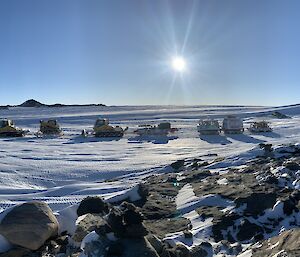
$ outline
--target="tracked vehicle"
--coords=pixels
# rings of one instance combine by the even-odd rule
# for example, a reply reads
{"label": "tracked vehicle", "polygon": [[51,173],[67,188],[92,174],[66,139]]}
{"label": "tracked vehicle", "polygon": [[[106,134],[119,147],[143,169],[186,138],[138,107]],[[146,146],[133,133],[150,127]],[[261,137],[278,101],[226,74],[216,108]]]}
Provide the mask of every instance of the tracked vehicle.
{"label": "tracked vehicle", "polygon": [[224,118],[222,126],[222,130],[223,130],[225,134],[240,134],[244,132],[243,121],[239,118],[233,115],[228,115],[228,116]]}
{"label": "tracked vehicle", "polygon": [[40,123],[40,130],[35,134],[38,136],[45,136],[50,135],[55,136],[59,136],[63,135],[63,133],[57,121],[58,120],[52,119],[48,119],[50,120],[41,120]]}
{"label": "tracked vehicle", "polygon": [[118,126],[112,127],[114,126],[109,125],[109,120],[107,119],[102,119],[100,118],[96,120],[96,121],[93,128],[95,138],[96,137],[123,137],[123,136],[125,132],[128,128],[123,129],[122,127]]}
{"label": "tracked vehicle", "polygon": [[202,135],[218,135],[220,132],[221,131],[219,123],[217,120],[210,119],[207,119],[203,120],[199,120],[199,123],[197,127],[198,132]]}
{"label": "tracked vehicle", "polygon": [[139,125],[139,128],[134,131],[136,133],[141,136],[148,135],[167,135],[168,133],[172,133],[178,130],[179,129],[173,128],[172,128],[170,123],[168,122],[162,122],[164,123],[160,123],[157,125]]}
{"label": "tracked vehicle", "polygon": [[248,129],[250,132],[255,133],[271,132],[272,130],[273,129],[269,126],[268,122],[264,121],[255,121],[257,122],[253,122]]}
{"label": "tracked vehicle", "polygon": [[15,127],[15,126],[13,121],[9,119],[1,119],[0,122],[0,137],[21,137],[25,135],[26,131],[23,130],[19,128]]}

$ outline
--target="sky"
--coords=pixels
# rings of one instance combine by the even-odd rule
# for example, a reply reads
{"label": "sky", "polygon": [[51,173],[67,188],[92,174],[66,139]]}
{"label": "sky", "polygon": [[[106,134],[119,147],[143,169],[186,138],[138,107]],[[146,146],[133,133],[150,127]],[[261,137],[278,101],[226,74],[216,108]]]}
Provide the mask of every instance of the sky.
{"label": "sky", "polygon": [[[0,105],[9,104],[17,104],[32,98],[48,104],[55,103],[103,103],[109,105],[180,104],[193,105],[211,104],[248,105],[282,105],[300,103],[300,32],[300,1],[292,0],[117,0],[0,0]],[[176,56],[183,56],[187,65],[184,72],[177,72],[172,68],[171,61]]]}

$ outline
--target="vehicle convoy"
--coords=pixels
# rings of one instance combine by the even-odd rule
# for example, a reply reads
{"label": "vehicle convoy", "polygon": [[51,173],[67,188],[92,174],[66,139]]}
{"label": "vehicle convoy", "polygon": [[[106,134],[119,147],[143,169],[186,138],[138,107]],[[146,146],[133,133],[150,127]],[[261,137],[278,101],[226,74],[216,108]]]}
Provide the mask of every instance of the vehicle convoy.
{"label": "vehicle convoy", "polygon": [[248,129],[251,132],[256,133],[271,132],[272,130],[273,129],[269,126],[268,122],[264,121],[255,121],[257,122],[253,122]]}
{"label": "vehicle convoy", "polygon": [[0,119],[0,137],[21,137],[25,135],[26,131],[16,127],[13,121],[9,119]]}
{"label": "vehicle convoy", "polygon": [[109,125],[109,121],[108,119],[104,119],[98,118],[100,119],[97,119],[94,125],[93,130],[95,137],[123,137],[123,136],[125,132],[128,128],[123,129],[122,127],[118,126],[112,127],[114,126]]}
{"label": "vehicle convoy", "polygon": [[141,136],[146,135],[166,135],[170,133],[172,133],[178,130],[177,128],[172,128],[170,123],[168,122],[162,122],[164,123],[160,123],[157,125],[139,125],[138,130],[137,128],[134,132]]}
{"label": "vehicle convoy", "polygon": [[220,133],[220,126],[218,121],[213,119],[206,119],[204,120],[199,120],[199,123],[197,127],[198,132],[202,135],[216,135]]}
{"label": "vehicle convoy", "polygon": [[36,134],[37,136],[48,135],[61,135],[63,134],[62,129],[61,131],[58,121],[54,119],[50,119],[48,120],[41,120],[40,123],[40,129]]}
{"label": "vehicle convoy", "polygon": [[228,115],[228,116],[224,118],[222,126],[222,130],[223,130],[225,134],[239,134],[244,132],[243,122],[242,119],[239,118],[233,115]]}

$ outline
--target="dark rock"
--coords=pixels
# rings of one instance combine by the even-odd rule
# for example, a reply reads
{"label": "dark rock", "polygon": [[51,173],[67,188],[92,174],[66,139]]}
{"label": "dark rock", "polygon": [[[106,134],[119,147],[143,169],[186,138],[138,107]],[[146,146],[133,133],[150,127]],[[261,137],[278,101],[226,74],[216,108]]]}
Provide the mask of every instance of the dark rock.
{"label": "dark rock", "polygon": [[277,111],[274,111],[272,114],[273,117],[280,119],[289,119],[292,118],[284,114]]}
{"label": "dark rock", "polygon": [[265,179],[264,180],[265,183],[274,184],[278,184],[278,179],[273,175],[266,175]]}
{"label": "dark rock", "polygon": [[298,202],[299,201],[294,200],[294,199],[290,197],[282,202],[284,203],[283,206],[283,212],[287,215],[291,215],[293,212],[298,210],[296,206]]}
{"label": "dark rock", "polygon": [[[226,230],[230,227],[234,225],[235,221],[240,218],[240,216],[236,214],[233,213],[231,214],[226,215],[216,218],[213,219],[213,223],[212,230],[214,239],[218,242],[224,239],[225,239],[223,235],[222,230]],[[230,240],[229,237],[228,240]]]}
{"label": "dark rock", "polygon": [[110,227],[111,227],[112,231],[114,231],[116,235],[117,236],[121,237],[124,233],[125,231],[125,227],[123,223],[123,218],[121,210],[120,210],[116,208],[112,208],[109,213],[107,217],[107,222]]}
{"label": "dark rock", "polygon": [[261,143],[260,142],[259,147],[264,150],[264,153],[266,157],[268,157],[272,156],[271,154],[273,151],[272,144],[267,144]]}
{"label": "dark rock", "polygon": [[253,237],[258,234],[262,234],[263,232],[263,228],[255,224],[250,222],[248,219],[244,219],[239,227],[239,230],[237,234],[237,239],[240,241],[244,241],[249,240]]}
{"label": "dark rock", "polygon": [[80,216],[88,213],[101,214],[107,214],[109,211],[108,204],[104,202],[102,198],[98,197],[88,197],[84,199],[83,199],[80,204],[77,210],[77,215]]}
{"label": "dark rock", "polygon": [[56,242],[60,245],[68,245],[69,239],[68,241],[68,236],[66,235],[65,235],[58,237],[56,240]]}
{"label": "dark rock", "polygon": [[151,245],[160,256],[163,251],[164,246],[162,242],[159,238],[152,234],[150,234],[145,237],[146,239]]}
{"label": "dark rock", "polygon": [[247,204],[247,206],[244,212],[253,215],[258,215],[262,213],[265,210],[273,207],[277,200],[277,197],[275,193],[252,193],[252,194],[245,198],[241,197],[241,198],[236,199],[235,203],[236,201],[237,206],[241,206],[243,204]]}
{"label": "dark rock", "polygon": [[289,161],[284,164],[286,168],[290,169],[288,170],[296,171],[300,170],[300,165],[298,163],[291,161]]}
{"label": "dark rock", "polygon": [[123,212],[123,218],[125,225],[140,224],[141,224],[144,218],[143,217],[142,213],[139,212],[134,205],[129,203],[123,202],[122,205],[126,208]]}
{"label": "dark rock", "polygon": [[211,251],[212,253],[212,247],[210,243],[206,242],[203,243],[195,247],[191,250],[191,257],[208,257],[208,251]]}
{"label": "dark rock", "polygon": [[119,256],[123,256],[122,255],[124,251],[124,247],[121,240],[117,240],[119,241],[111,242],[108,248],[107,255],[107,257]]}
{"label": "dark rock", "polygon": [[185,239],[186,238],[190,238],[188,239],[193,238],[193,236],[192,232],[188,230],[185,230],[183,231]]}
{"label": "dark rock", "polygon": [[14,207],[3,219],[0,225],[0,233],[9,241],[13,244],[21,246],[32,250],[36,250],[44,244],[46,240],[53,236],[57,235],[58,229],[58,223],[56,218],[47,204],[43,202],[34,201],[32,202],[28,202]]}
{"label": "dark rock", "polygon": [[179,160],[175,162],[170,165],[173,169],[178,170],[184,167],[184,165],[185,161],[183,160]]}

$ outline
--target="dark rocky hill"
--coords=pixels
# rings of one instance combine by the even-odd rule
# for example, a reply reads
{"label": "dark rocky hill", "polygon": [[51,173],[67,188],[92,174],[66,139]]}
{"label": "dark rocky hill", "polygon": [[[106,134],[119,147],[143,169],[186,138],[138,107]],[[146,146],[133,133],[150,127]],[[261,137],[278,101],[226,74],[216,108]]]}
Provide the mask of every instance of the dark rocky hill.
{"label": "dark rocky hill", "polygon": [[33,99],[31,99],[26,101],[18,106],[22,107],[41,107],[46,106],[46,105],[39,102]]}
{"label": "dark rocky hill", "polygon": [[107,106],[103,104],[62,104],[58,103],[54,104],[45,104],[33,99],[30,99],[19,105],[14,105],[0,106],[0,110],[3,109],[7,109],[10,107],[56,107],[54,108],[61,107],[78,107],[98,106]]}

